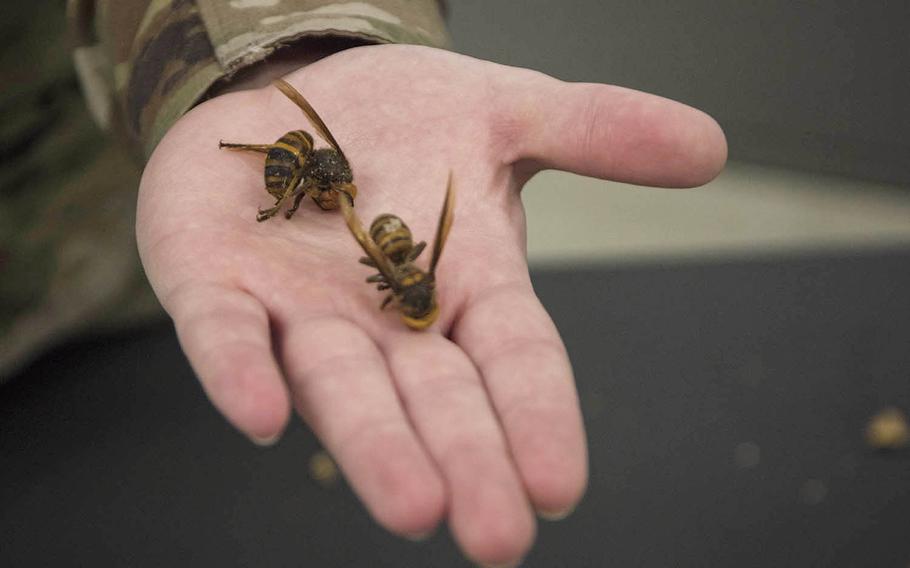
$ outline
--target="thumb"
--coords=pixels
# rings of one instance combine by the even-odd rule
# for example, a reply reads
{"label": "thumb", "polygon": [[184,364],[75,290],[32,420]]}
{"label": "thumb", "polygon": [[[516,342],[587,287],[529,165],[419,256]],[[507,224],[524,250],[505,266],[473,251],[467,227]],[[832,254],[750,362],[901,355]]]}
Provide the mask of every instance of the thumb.
{"label": "thumb", "polygon": [[691,187],[705,184],[719,174],[727,158],[727,146],[723,132],[715,120],[703,112],[675,101],[622,87],[587,83],[568,83],[534,73],[522,78],[522,84],[502,91],[501,117],[507,127],[499,129],[510,133],[514,161],[531,161],[537,169],[557,169],[600,178],[641,185],[665,187]]}

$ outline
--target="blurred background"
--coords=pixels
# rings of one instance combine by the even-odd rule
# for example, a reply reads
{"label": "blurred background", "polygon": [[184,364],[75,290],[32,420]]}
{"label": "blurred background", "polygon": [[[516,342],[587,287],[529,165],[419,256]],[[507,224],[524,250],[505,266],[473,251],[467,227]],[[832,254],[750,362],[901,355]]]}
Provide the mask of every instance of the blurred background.
{"label": "blurred background", "polygon": [[[654,190],[545,171],[524,189],[534,286],[561,330],[575,368],[590,445],[591,479],[588,495],[573,516],[560,523],[544,523],[526,566],[909,566],[910,557],[910,456],[907,449],[876,450],[866,434],[885,409],[910,410],[910,104],[910,4],[903,2],[604,2],[597,0],[454,0],[447,3],[455,50],[480,58],[536,69],[566,80],[607,82],[656,93],[702,109],[717,118],[727,133],[731,162],[718,179],[700,190]],[[89,335],[50,352],[0,389],[0,565],[118,564],[141,566],[163,565],[467,566],[444,531],[419,546],[399,541],[373,525],[306,430],[297,424],[275,449],[256,450],[232,431],[206,402],[166,323],[122,333]],[[67,102],[64,116],[76,116],[80,105]]]}
{"label": "blurred background", "polygon": [[[662,2],[617,3],[583,0],[560,3],[546,0],[487,2],[466,0],[451,3],[451,28],[458,50],[476,57],[540,70],[564,80],[607,82],[658,94],[700,108],[719,120],[728,138],[731,164],[718,180],[698,191],[657,190],[639,191],[630,186],[593,181],[559,173],[548,173],[533,181],[525,193],[529,217],[529,251],[534,262],[547,264],[591,260],[693,257],[856,249],[906,244],[910,238],[910,118],[910,45],[903,24],[910,21],[910,5],[904,2],[766,2],[745,4],[706,0],[693,0],[672,5]],[[559,200],[548,198],[553,190],[560,193]]]}

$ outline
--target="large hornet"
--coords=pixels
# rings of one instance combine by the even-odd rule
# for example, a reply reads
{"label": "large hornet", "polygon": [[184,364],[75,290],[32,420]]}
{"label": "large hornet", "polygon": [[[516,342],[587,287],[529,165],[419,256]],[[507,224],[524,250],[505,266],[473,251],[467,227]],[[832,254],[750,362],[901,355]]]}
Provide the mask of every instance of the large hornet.
{"label": "large hornet", "polygon": [[324,210],[338,209],[338,193],[344,194],[352,201],[356,196],[357,190],[349,163],[334,137],[308,101],[294,87],[279,78],[273,84],[302,110],[318,134],[329,144],[331,148],[314,149],[314,138],[302,129],[289,132],[272,144],[244,144],[219,142],[220,148],[266,153],[264,176],[266,189],[276,200],[274,207],[259,210],[256,220],[261,222],[274,216],[286,200],[293,198],[293,205],[285,211],[285,217],[290,219],[299,206],[302,199],[308,195]]}
{"label": "large hornet", "polygon": [[412,329],[423,330],[433,324],[439,313],[435,290],[435,271],[452,224],[455,194],[450,173],[444,205],[439,220],[428,272],[424,272],[413,263],[427,245],[423,241],[414,246],[411,231],[399,217],[389,214],[380,215],[372,223],[368,234],[354,212],[352,205],[347,199],[341,199],[341,209],[347,225],[367,256],[360,259],[362,263],[378,269],[379,273],[366,279],[368,283],[378,283],[378,290],[392,290],[379,307],[383,309],[394,300],[404,323]]}

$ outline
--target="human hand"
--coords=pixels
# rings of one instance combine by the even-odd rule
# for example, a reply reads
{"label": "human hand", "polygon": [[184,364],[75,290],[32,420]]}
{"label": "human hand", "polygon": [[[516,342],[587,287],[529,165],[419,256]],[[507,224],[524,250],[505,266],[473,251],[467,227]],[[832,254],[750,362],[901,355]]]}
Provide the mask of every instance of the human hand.
{"label": "human hand", "polygon": [[521,187],[538,169],[553,168],[643,185],[692,186],[712,180],[725,162],[726,146],[720,127],[704,113],[664,99],[612,86],[565,83],[532,71],[502,66],[435,49],[393,45],[356,48],[333,55],[286,77],[317,109],[349,158],[358,190],[356,213],[367,223],[380,212],[394,212],[408,223],[416,240],[432,241],[450,168],[458,191],[452,229],[437,272],[440,318],[426,333],[407,330],[394,310],[378,311],[383,295],[363,280],[374,272],[356,261],[362,254],[339,213],[304,202],[294,217],[255,222],[256,210],[274,202],[263,187],[263,155],[219,151],[218,140],[268,144],[294,128],[312,131],[300,110],[273,87],[218,96],[187,113],[167,134],[148,163],[141,185],[137,226],[140,253],[149,278],[161,302],[173,318],[183,348],[210,399],[234,426],[255,440],[267,443],[281,434],[293,406],[336,459],[349,482],[376,520],[391,531],[415,538],[430,532],[445,516],[459,545],[472,560],[487,564],[513,563],[527,553],[535,533],[534,511],[553,517],[568,514],[580,498],[587,482],[586,445],[571,368],[558,333],[533,291],[527,269]]}

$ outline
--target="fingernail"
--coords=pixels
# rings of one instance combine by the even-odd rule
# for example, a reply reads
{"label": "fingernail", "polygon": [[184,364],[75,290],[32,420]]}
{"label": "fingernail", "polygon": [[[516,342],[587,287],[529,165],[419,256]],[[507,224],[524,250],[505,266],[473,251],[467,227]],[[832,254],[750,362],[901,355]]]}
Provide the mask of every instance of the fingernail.
{"label": "fingernail", "polygon": [[276,434],[270,437],[261,437],[251,434],[247,437],[255,444],[261,447],[267,447],[272,446],[280,439],[280,434]]}
{"label": "fingernail", "polygon": [[560,511],[538,511],[538,516],[545,520],[554,522],[563,520],[574,512],[574,507],[570,507]]}

